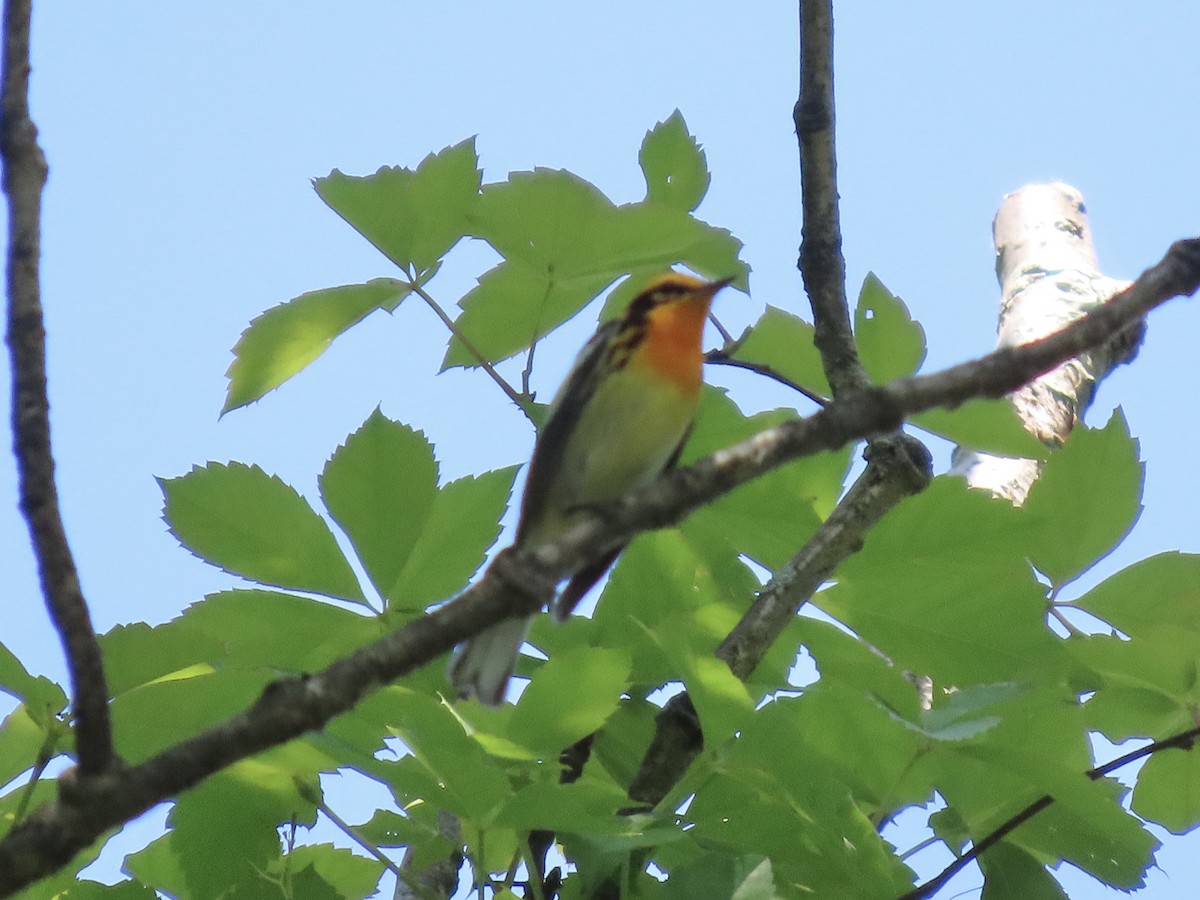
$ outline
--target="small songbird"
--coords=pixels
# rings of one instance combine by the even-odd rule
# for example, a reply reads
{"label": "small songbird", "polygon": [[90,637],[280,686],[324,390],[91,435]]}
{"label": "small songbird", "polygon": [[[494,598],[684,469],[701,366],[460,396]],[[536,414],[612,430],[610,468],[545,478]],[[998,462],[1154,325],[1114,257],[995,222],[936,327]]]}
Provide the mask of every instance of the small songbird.
{"label": "small songbird", "polygon": [[[714,295],[733,279],[710,282],[673,272],[658,278],[632,300],[623,317],[603,324],[583,348],[550,407],[532,454],[515,543],[529,548],[553,539],[571,527],[580,513],[651,482],[676,461],[691,428],[698,405],[702,381],[702,334]],[[459,692],[493,706],[501,702],[532,620],[528,617],[504,620],[462,645],[451,660],[449,678]],[[611,565],[624,547],[618,547],[573,575],[556,599],[552,612],[562,622]]]}

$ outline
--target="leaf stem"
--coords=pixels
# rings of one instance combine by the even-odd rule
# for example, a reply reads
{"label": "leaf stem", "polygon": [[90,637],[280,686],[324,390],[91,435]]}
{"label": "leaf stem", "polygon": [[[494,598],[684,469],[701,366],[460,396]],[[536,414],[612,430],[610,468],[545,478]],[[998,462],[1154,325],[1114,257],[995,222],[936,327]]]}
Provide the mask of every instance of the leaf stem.
{"label": "leaf stem", "polygon": [[409,288],[429,306],[452,334],[508,397],[532,423],[536,425],[526,406],[528,395],[523,395],[513,388],[475,346],[435,300],[415,280],[409,283]]}
{"label": "leaf stem", "polygon": [[372,842],[359,833],[339,816],[323,801],[316,804],[317,809],[322,813],[337,827],[350,838],[383,864],[385,868],[400,878],[405,878],[398,865],[391,860]]}

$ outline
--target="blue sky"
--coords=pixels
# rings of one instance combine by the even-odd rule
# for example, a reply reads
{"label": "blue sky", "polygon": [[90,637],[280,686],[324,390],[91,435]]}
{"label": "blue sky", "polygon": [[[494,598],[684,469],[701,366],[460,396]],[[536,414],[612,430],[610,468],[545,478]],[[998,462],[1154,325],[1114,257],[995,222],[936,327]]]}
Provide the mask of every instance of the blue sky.
{"label": "blue sky", "polygon": [[[254,462],[309,493],[328,453],[375,408],[427,431],[448,478],[523,461],[533,441],[525,418],[486,395],[497,390],[479,373],[436,373],[445,339],[429,312],[412,302],[355,330],[306,372],[256,405],[219,419],[230,349],[250,317],[301,292],[388,274],[386,261],[317,200],[308,181],[335,168],[362,175],[386,164],[415,165],[424,155],[475,134],[487,181],[534,165],[570,168],[622,203],[642,196],[636,150],[645,131],[678,107],[707,152],[714,182],[699,215],[745,240],[754,297],[724,296],[717,311],[733,327],[751,322],[765,302],[801,311],[797,155],[791,120],[798,68],[795,4],[686,2],[522,3],[283,2],[178,4],[133,0],[119,4],[39,4],[34,21],[33,111],[52,170],[45,199],[44,280],[55,448],[65,515],[96,625],[165,620],[231,579],[188,556],[165,531],[155,476],[174,476],[210,459]],[[871,270],[904,299],[929,335],[928,371],[987,351],[993,343],[997,302],[989,224],[1002,195],[1029,182],[1065,179],[1086,194],[1102,267],[1114,277],[1135,277],[1175,239],[1200,231],[1200,129],[1194,111],[1200,7],[1163,1],[1140,6],[1023,0],[1005,3],[842,3],[837,16],[840,179],[850,289]],[[1148,462],[1144,514],[1129,540],[1100,567],[1101,576],[1162,549],[1200,550],[1200,486],[1187,449],[1200,443],[1192,389],[1200,311],[1178,301],[1153,315],[1140,359],[1105,382],[1089,420],[1100,423],[1120,404]],[[60,651],[40,608],[34,567],[15,507],[15,475],[0,467],[0,545],[7,581],[5,642],[33,669],[61,678]],[[1169,839],[1145,896],[1184,897],[1199,877],[1200,836]],[[432,288],[451,305],[492,259],[484,247],[460,247]],[[542,359],[540,389],[550,393],[591,325],[569,323]],[[721,372],[713,380],[751,390],[749,405],[774,406],[790,398]],[[1072,897],[1110,896],[1087,878],[1066,877]],[[942,896],[978,887],[979,875],[967,873]]]}

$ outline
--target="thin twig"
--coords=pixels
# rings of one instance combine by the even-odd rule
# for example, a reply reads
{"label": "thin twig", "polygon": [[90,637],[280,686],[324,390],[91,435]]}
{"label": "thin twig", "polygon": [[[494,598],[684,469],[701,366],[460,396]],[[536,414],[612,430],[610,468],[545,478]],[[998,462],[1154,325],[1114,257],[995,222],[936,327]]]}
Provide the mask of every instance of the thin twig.
{"label": "thin twig", "polygon": [[[790,562],[779,569],[758,593],[751,607],[716,650],[716,654],[742,682],[749,678],[771,646],[803,606],[842,562],[860,548],[865,536],[883,516],[905,498],[923,490],[932,478],[932,462],[923,444],[902,434],[876,440],[867,448],[868,465],[831,514]],[[701,750],[703,741],[698,718],[686,692],[672,698],[657,717],[654,735],[630,787],[629,798],[640,804],[656,806],[666,797]]]}
{"label": "thin twig", "polygon": [[[1054,803],[1055,799],[1049,795],[1043,795],[1025,807],[979,841],[936,876],[903,896],[899,900],[922,900],[933,895],[960,871],[1020,826]],[[1200,735],[1200,727],[1196,727],[1125,754],[1103,765],[1087,770],[1084,774],[1091,780],[1095,781],[1130,763],[1166,749],[1191,750]]]}
{"label": "thin twig", "polygon": [[7,298],[8,304],[7,338],[12,366],[12,419],[19,478],[20,507],[29,527],[45,603],[63,646],[72,687],[76,752],[81,775],[96,775],[109,769],[113,761],[112,738],[107,704],[109,699],[101,654],[62,522],[54,476],[46,382],[45,336],[39,282],[41,196],[48,169],[28,107],[30,0],[10,0],[4,7],[2,118],[0,125],[0,153],[3,159],[3,188],[8,200]]}
{"label": "thin twig", "polygon": [[414,280],[409,286],[414,293],[426,302],[451,333],[516,406],[524,413],[531,423],[536,424],[526,408],[527,397],[515,390],[465,335],[457,325],[431,296]]}
{"label": "thin twig", "polygon": [[0,896],[6,896],[60,867],[103,833],[237,761],[317,729],[373,691],[442,656],[453,647],[503,619],[531,614],[551,597],[557,582],[640,532],[673,524],[694,510],[746,482],[795,459],[895,429],[905,417],[936,406],[955,405],[978,396],[1001,396],[1059,363],[1112,337],[1173,296],[1192,294],[1200,287],[1200,238],[1177,242],[1162,261],[1145,272],[1130,288],[1046,339],[1002,350],[932,375],[912,377],[838,397],[813,415],[784,423],[665,476],[602,509],[582,512],[578,523],[551,543],[500,553],[483,576],[456,600],[418,618],[312,675],[276,680],[249,709],[133,767],[115,769],[98,777],[74,780],[60,775],[60,798],[37,809],[0,840]]}
{"label": "thin twig", "polygon": [[794,381],[766,364],[741,360],[731,356],[724,350],[712,350],[705,355],[704,362],[709,364],[740,368],[764,376],[796,391],[818,406],[823,407],[829,402],[825,398]]}
{"label": "thin twig", "polygon": [[398,865],[389,858],[372,842],[359,833],[347,823],[322,801],[315,804],[317,809],[322,813],[339,829],[351,839],[379,861],[387,869],[398,877],[403,877]]}
{"label": "thin twig", "polygon": [[723,325],[713,312],[709,311],[708,319],[714,326],[722,338],[725,348],[728,348],[736,343],[732,335]]}
{"label": "thin twig", "polygon": [[800,0],[801,91],[793,113],[799,147],[803,219],[801,247],[798,264],[814,315],[814,343],[819,351],[834,396],[869,385],[870,380],[859,359],[851,327],[846,292],[838,196],[835,127],[832,0]]}
{"label": "thin twig", "polygon": [[53,757],[44,744],[33,767],[32,767],[29,778],[13,816],[14,822],[20,822],[24,818],[31,800],[43,773]]}

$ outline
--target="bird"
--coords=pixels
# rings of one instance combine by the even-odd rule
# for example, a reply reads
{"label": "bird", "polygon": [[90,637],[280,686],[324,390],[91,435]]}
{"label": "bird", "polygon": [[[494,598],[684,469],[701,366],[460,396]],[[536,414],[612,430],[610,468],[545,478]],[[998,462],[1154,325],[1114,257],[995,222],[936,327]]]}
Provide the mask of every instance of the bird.
{"label": "bird", "polygon": [[[707,281],[672,270],[654,279],[632,299],[622,316],[602,324],[580,352],[553,401],[537,437],[526,481],[514,545],[532,548],[565,533],[586,511],[649,483],[675,464],[692,428],[701,394],[703,353],[702,335],[714,296],[734,279]],[[451,660],[447,676],[460,697],[472,697],[491,707],[501,704],[534,616],[505,619],[459,646]],[[580,601],[613,564],[624,547],[619,546],[572,575],[551,606],[555,620],[565,621]]]}

